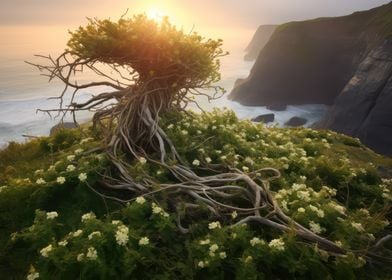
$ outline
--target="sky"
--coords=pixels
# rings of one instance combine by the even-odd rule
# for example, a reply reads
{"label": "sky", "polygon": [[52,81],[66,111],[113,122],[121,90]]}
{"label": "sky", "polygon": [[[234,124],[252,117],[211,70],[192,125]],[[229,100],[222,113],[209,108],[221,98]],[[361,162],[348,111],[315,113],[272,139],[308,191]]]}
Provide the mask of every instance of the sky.
{"label": "sky", "polygon": [[176,24],[187,26],[215,27],[219,28],[230,27],[256,28],[259,24],[277,24],[295,20],[301,20],[327,16],[336,16],[349,14],[355,11],[364,10],[390,2],[390,0],[207,0],[96,0],[67,0],[63,1],[49,0],[1,0],[0,7],[0,25],[21,25],[25,24],[38,25],[83,24],[86,17],[117,18],[129,8],[129,13],[150,12],[155,9],[155,13],[168,15]]}
{"label": "sky", "polygon": [[24,54],[48,52],[52,54],[54,50],[63,50],[69,36],[67,32],[87,23],[86,17],[109,18],[115,21],[129,9],[127,15],[142,13],[156,17],[169,16],[171,22],[185,31],[196,31],[206,37],[223,39],[225,48],[231,52],[245,48],[259,25],[264,24],[277,24],[320,17],[348,15],[355,11],[365,10],[385,4],[392,0],[61,0],[0,0],[0,35],[3,39],[0,45],[0,57],[9,57]]}

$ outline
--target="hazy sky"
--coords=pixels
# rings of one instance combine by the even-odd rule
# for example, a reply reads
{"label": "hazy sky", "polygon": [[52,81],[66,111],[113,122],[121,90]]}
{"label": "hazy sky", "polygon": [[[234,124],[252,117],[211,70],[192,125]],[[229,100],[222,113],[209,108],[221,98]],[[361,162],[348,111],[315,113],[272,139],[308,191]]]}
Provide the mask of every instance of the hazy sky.
{"label": "hazy sky", "polygon": [[205,27],[210,26],[219,27],[239,27],[254,28],[261,24],[276,23],[282,23],[287,21],[308,19],[318,17],[344,15],[359,10],[364,10],[390,2],[390,0],[207,0],[97,0],[65,0],[61,1],[53,0],[0,0],[0,25],[11,24],[83,24],[85,17],[105,17],[118,18],[126,9],[130,7],[130,14],[155,9],[160,13],[169,15],[173,22],[187,26],[193,25]]}
{"label": "hazy sky", "polygon": [[187,31],[194,30],[207,37],[224,39],[225,50],[233,51],[245,48],[257,28],[261,24],[277,24],[290,21],[310,19],[318,17],[346,15],[359,10],[366,10],[387,3],[392,0],[0,0],[0,36],[4,39],[0,45],[0,56],[9,57],[13,55],[48,52],[52,53],[56,50],[63,50],[66,42],[69,37],[68,30],[73,30],[79,26],[87,24],[86,17],[110,18],[116,20],[129,8],[128,15],[143,12],[169,16],[171,22]]}

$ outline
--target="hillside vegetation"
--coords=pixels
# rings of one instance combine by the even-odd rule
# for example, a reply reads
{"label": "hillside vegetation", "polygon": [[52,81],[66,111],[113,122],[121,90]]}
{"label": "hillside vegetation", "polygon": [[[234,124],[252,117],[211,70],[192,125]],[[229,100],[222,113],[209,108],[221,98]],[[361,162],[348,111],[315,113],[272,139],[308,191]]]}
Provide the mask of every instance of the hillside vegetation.
{"label": "hillside vegetation", "polygon": [[[176,209],[171,209],[164,202],[166,197],[159,197],[160,205],[147,194],[136,198],[133,193],[123,190],[121,198],[129,203],[119,202],[119,190],[114,190],[117,198],[112,198],[110,189],[103,188],[104,178],[110,174],[110,167],[100,142],[91,128],[59,131],[55,136],[37,139],[24,144],[12,143],[0,153],[0,275],[5,279],[113,279],[201,279],[388,279],[392,272],[384,259],[369,256],[382,256],[391,257],[388,242],[376,242],[391,231],[390,216],[392,182],[391,178],[392,159],[380,156],[363,146],[358,140],[329,131],[318,131],[304,128],[290,129],[270,128],[247,121],[239,121],[232,111],[218,110],[198,115],[192,112],[167,114],[159,123],[173,142],[185,164],[203,175],[213,174],[217,168],[246,173],[257,181],[266,181],[270,176],[267,172],[260,174],[253,171],[266,167],[277,168],[282,176],[270,179],[269,186],[283,211],[302,225],[334,242],[346,251],[346,255],[334,255],[304,241],[290,231],[283,233],[269,227],[257,227],[250,224],[235,225],[240,218],[235,209],[225,216],[206,215],[204,210],[199,215],[183,216],[180,224],[189,228],[189,233],[181,233],[177,223]],[[160,186],[176,181],[168,171],[150,161],[140,158],[134,160],[127,171],[137,182],[152,177]],[[231,202],[229,196],[224,203]]]}

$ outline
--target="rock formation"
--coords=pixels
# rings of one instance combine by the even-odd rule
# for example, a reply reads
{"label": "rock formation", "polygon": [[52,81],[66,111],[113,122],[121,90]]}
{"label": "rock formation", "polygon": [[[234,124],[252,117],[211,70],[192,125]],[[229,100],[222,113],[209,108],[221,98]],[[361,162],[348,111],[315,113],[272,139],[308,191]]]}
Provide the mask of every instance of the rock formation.
{"label": "rock formation", "polygon": [[269,123],[274,121],[275,117],[276,116],[272,113],[268,113],[270,114],[263,114],[256,117],[251,120],[254,122],[258,122]]}
{"label": "rock formation", "polygon": [[272,105],[321,104],[332,105],[334,100],[339,94],[356,71],[359,64],[368,54],[372,49],[382,43],[387,35],[391,34],[392,26],[392,3],[364,12],[357,12],[348,16],[332,18],[321,18],[308,21],[287,23],[280,26],[274,32],[269,41],[260,52],[248,78],[238,82],[228,97],[245,105]]}
{"label": "rock formation", "polygon": [[50,136],[52,136],[59,131],[63,129],[72,129],[78,127],[74,122],[61,122],[51,128],[50,131]]}
{"label": "rock formation", "polygon": [[307,119],[295,116],[291,118],[285,123],[286,126],[297,127],[302,126],[308,122],[308,120]]}
{"label": "rock formation", "polygon": [[277,26],[278,25],[260,25],[257,30],[253,36],[252,39],[246,49],[245,48],[246,54],[244,58],[244,59],[248,61],[251,61],[256,59],[261,49],[266,45]]}
{"label": "rock formation", "polygon": [[290,23],[279,26],[273,34],[270,40],[261,51],[248,78],[238,81],[229,97],[245,105],[263,106],[279,106],[316,103],[332,105],[329,111],[321,121],[314,125],[315,128],[326,128],[352,136],[360,138],[363,143],[380,153],[392,156],[392,2],[368,11],[358,12],[348,16],[333,18],[323,18],[307,21]]}
{"label": "rock formation", "polygon": [[317,128],[325,128],[360,138],[362,142],[376,151],[383,154],[392,155],[392,40],[386,40],[383,44],[372,51],[368,55],[359,66],[355,74],[351,79],[337,98],[334,104],[324,118],[314,126]]}

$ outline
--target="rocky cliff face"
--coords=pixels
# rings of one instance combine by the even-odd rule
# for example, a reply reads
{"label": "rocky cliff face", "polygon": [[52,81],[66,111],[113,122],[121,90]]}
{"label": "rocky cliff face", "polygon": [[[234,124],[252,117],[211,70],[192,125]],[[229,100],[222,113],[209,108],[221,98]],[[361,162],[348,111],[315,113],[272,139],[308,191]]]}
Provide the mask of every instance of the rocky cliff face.
{"label": "rocky cliff face", "polygon": [[259,53],[267,43],[275,30],[277,26],[278,25],[262,25],[260,26],[259,26],[253,37],[251,41],[245,50],[246,52],[244,59],[248,61],[251,61],[256,59]]}
{"label": "rocky cliff face", "polygon": [[248,78],[238,82],[228,97],[245,105],[279,105],[321,103],[331,105],[357,70],[358,66],[373,48],[382,42],[392,29],[392,3],[364,12],[358,12],[348,16],[335,18],[322,18],[309,21],[288,23],[280,26],[276,29],[269,41],[261,51]]}
{"label": "rocky cliff face", "polygon": [[363,143],[380,153],[392,156],[392,40],[386,40],[382,45],[372,50],[369,54],[360,64],[356,72],[337,98],[334,104],[324,118],[314,126],[317,128],[326,128],[356,137],[359,137]]}

